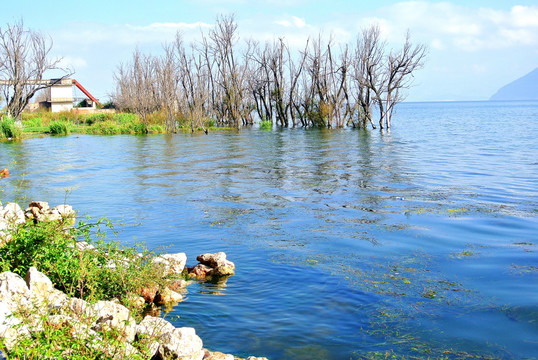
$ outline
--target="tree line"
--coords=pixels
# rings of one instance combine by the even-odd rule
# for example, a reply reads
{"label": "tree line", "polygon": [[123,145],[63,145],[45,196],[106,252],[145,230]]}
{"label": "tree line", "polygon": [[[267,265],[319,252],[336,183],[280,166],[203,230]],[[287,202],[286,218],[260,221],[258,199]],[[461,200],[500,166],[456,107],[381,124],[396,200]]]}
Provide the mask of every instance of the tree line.
{"label": "tree line", "polygon": [[[351,44],[336,44],[333,38],[325,40],[321,33],[315,38],[309,38],[301,50],[293,52],[284,38],[278,38],[264,44],[250,39],[239,45],[238,29],[233,15],[218,17],[215,25],[207,34],[202,32],[199,41],[186,46],[179,31],[174,41],[163,46],[163,54],[159,56],[144,54],[137,49],[133,52],[131,60],[119,65],[115,73],[116,86],[115,103],[120,109],[138,113],[144,122],[152,112],[164,112],[166,131],[174,131],[178,119],[188,122],[193,129],[203,127],[209,119],[220,125],[239,127],[252,124],[255,118],[282,126],[325,127],[355,127],[390,128],[395,105],[402,101],[412,82],[414,72],[423,67],[427,49],[424,44],[412,44],[409,32],[401,49],[388,49],[377,25],[372,25],[362,30]],[[379,116],[373,120],[374,113]]]}

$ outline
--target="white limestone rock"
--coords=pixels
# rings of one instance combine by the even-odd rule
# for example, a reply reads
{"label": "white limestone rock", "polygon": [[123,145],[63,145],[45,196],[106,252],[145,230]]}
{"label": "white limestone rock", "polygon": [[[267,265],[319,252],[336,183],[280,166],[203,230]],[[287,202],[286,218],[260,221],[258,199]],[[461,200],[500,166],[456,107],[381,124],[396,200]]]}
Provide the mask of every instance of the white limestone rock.
{"label": "white limestone rock", "polygon": [[112,301],[99,301],[91,307],[92,314],[96,321],[93,330],[100,331],[114,330],[118,332],[120,338],[125,340],[128,342],[132,342],[135,337],[135,328],[136,324],[134,320],[131,316],[129,310],[125,307]]}
{"label": "white limestone rock", "polygon": [[187,257],[185,253],[177,253],[173,254],[166,254],[158,256],[152,259],[152,263],[160,269],[162,273],[163,278],[170,275],[178,275],[182,273],[185,267]]}
{"label": "white limestone rock", "polygon": [[159,353],[162,358],[172,358],[180,360],[202,360],[205,354],[202,341],[196,334],[194,328],[186,327],[177,328],[170,332],[163,334],[160,339]]}

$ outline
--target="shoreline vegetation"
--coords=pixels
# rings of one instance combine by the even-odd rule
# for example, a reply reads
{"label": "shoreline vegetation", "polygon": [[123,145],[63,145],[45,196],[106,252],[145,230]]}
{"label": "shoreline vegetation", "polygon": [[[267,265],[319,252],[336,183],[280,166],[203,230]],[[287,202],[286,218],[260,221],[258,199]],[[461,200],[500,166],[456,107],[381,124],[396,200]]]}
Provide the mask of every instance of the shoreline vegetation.
{"label": "shoreline vegetation", "polygon": [[[224,281],[235,272],[235,265],[227,259],[225,253],[203,254],[197,257],[198,265],[186,267],[187,256],[183,253],[167,254],[154,252],[139,244],[132,247],[121,246],[119,241],[108,238],[109,233],[117,234],[108,220],[77,219],[75,211],[68,205],[59,205],[51,209],[46,202],[33,201],[25,211],[16,203],[0,204],[0,358],[19,359],[66,358],[75,359],[122,359],[243,360],[233,355],[207,350],[192,327],[177,327],[160,315],[183,300],[186,288],[192,281]],[[248,360],[267,360],[251,356]]]}
{"label": "shoreline vegetation", "polygon": [[[147,117],[148,124],[144,124],[138,115],[130,113],[112,111],[88,113],[79,113],[75,111],[69,111],[54,113],[42,111],[32,113],[26,112],[22,114],[22,119],[20,124],[13,118],[5,117],[0,120],[0,140],[17,140],[38,135],[48,134],[53,135],[68,135],[72,133],[98,135],[107,135],[130,134],[134,135],[167,133],[163,124],[163,114],[157,113]],[[188,123],[177,121],[176,132],[228,131],[233,128],[222,126],[217,127],[213,122],[208,121],[202,126],[192,129]]]}

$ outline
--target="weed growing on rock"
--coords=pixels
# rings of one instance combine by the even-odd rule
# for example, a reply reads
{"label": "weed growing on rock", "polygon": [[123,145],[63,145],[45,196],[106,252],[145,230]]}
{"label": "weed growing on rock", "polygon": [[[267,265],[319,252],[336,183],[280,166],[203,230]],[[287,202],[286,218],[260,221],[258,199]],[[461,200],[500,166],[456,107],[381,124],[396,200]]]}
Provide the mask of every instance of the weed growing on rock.
{"label": "weed growing on rock", "polygon": [[0,270],[13,272],[25,277],[30,267],[34,266],[50,278],[56,288],[73,297],[77,297],[90,301],[117,299],[125,303],[130,303],[130,294],[138,293],[140,288],[149,287],[158,289],[166,287],[174,278],[163,278],[159,268],[151,261],[156,255],[140,245],[133,247],[124,247],[118,241],[108,238],[106,228],[113,232],[113,227],[108,220],[103,219],[95,222],[79,222],[76,227],[67,228],[64,221],[43,221],[35,223],[28,222],[17,227],[10,232],[11,239],[0,248]]}

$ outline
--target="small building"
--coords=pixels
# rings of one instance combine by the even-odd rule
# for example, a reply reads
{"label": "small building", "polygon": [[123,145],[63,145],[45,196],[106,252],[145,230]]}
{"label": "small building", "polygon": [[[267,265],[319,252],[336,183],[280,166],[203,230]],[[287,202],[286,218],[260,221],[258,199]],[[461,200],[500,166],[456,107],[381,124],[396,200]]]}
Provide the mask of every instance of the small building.
{"label": "small building", "polygon": [[73,95],[73,86],[75,86],[87,96],[86,102],[85,103],[89,105],[84,109],[96,109],[96,104],[99,104],[98,100],[91,95],[76,79],[63,79],[59,81],[55,78],[50,80],[41,80],[41,81],[54,84],[45,89],[44,98],[37,106],[34,104],[29,104],[28,109],[31,111],[35,111],[39,109],[46,109],[52,112],[72,111],[74,107],[74,101],[76,100]]}
{"label": "small building", "polygon": [[50,104],[50,111],[53,112],[70,111],[73,107],[73,80],[69,79],[65,79],[47,89],[48,90],[47,99]]}

